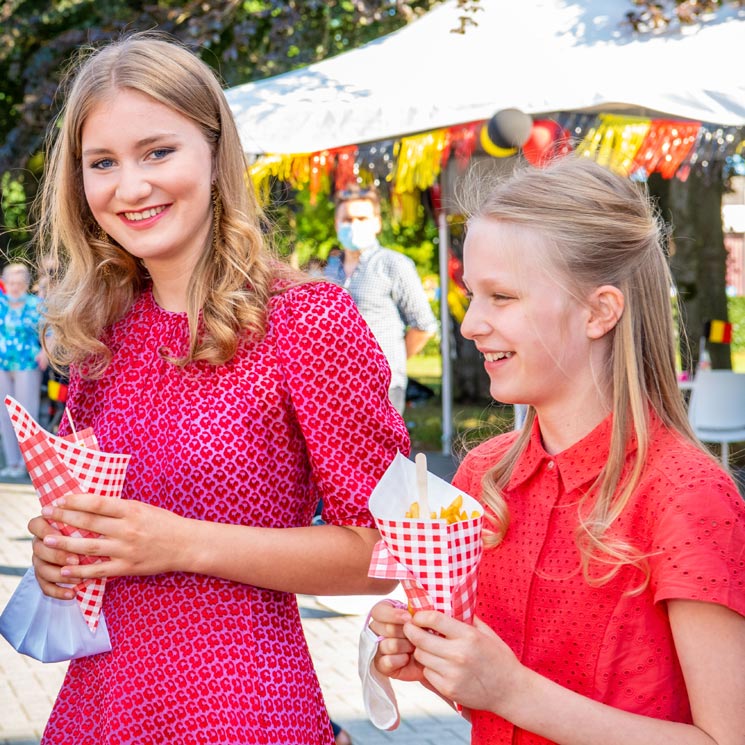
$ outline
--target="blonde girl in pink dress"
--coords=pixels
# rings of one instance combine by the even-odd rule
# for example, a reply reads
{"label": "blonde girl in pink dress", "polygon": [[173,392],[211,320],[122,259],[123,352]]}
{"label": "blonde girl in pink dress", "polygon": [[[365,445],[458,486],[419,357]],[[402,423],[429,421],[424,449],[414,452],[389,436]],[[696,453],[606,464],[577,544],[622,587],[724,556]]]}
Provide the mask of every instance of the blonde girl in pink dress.
{"label": "blonde girl in pink dress", "polygon": [[[388,592],[392,587],[367,578],[370,555],[378,535],[366,506],[369,493],[397,451],[408,451],[407,430],[386,396],[390,374],[382,353],[346,293],[329,283],[302,281],[270,255],[233,118],[212,70],[181,46],[146,34],[129,37],[85,56],[76,70],[49,158],[41,206],[41,245],[50,249],[56,272],[46,300],[54,363],[72,368],[68,406],[77,427],[93,427],[102,450],[132,454],[122,500],[73,495],[31,522],[37,578],[47,595],[69,597],[67,585],[92,576],[109,577],[103,603],[113,651],[72,661],[41,741],[50,745],[117,745],[125,743],[333,745],[332,731],[303,634],[295,595]],[[75,541],[57,534],[48,520],[91,528],[101,538]],[[325,526],[310,527],[318,499],[323,499]],[[76,555],[107,557],[98,564],[80,565]]]}

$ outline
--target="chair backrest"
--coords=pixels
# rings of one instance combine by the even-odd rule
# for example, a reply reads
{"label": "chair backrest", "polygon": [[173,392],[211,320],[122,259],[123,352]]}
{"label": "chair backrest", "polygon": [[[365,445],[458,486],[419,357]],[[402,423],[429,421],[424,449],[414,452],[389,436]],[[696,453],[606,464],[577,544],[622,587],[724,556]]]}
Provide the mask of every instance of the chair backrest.
{"label": "chair backrest", "polygon": [[745,375],[728,370],[705,370],[697,373],[691,392],[688,410],[689,420],[694,430],[702,429],[717,431],[737,430],[745,428]]}

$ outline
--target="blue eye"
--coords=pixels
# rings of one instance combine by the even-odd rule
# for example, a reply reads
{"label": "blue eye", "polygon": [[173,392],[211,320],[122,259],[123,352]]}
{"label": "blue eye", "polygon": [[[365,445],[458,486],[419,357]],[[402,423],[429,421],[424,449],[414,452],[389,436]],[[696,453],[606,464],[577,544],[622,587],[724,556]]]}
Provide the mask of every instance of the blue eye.
{"label": "blue eye", "polygon": [[173,152],[174,152],[174,148],[159,148],[152,151],[151,155],[155,159],[162,159]]}
{"label": "blue eye", "polygon": [[90,166],[91,168],[104,170],[109,168],[113,166],[114,161],[109,158],[104,158],[94,162]]}

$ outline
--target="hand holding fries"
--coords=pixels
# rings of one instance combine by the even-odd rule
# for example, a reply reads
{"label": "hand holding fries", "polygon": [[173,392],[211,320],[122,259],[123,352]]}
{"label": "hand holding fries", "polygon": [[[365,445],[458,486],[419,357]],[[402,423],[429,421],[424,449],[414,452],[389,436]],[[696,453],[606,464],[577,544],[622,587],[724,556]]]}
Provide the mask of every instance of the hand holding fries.
{"label": "hand holding fries", "polygon": [[432,474],[426,472],[426,495],[429,507],[425,509],[421,499],[423,478],[415,463],[398,454],[371,495],[370,508],[381,534],[381,541],[377,544],[371,563],[370,576],[400,580],[413,609],[436,609],[461,620],[470,621],[474,608],[477,568],[482,549],[481,536],[483,509],[475,499]]}

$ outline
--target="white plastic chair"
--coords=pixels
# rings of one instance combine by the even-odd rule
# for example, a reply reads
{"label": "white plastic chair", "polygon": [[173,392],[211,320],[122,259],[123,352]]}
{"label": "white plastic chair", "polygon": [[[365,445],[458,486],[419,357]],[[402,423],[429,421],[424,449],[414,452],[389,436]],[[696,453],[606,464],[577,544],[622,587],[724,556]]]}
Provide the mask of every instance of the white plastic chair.
{"label": "white plastic chair", "polygon": [[721,447],[721,459],[725,468],[729,468],[729,443],[745,441],[745,375],[728,370],[702,370],[696,374],[691,391],[688,410],[689,421],[695,433],[701,441],[708,443],[719,443]]}

